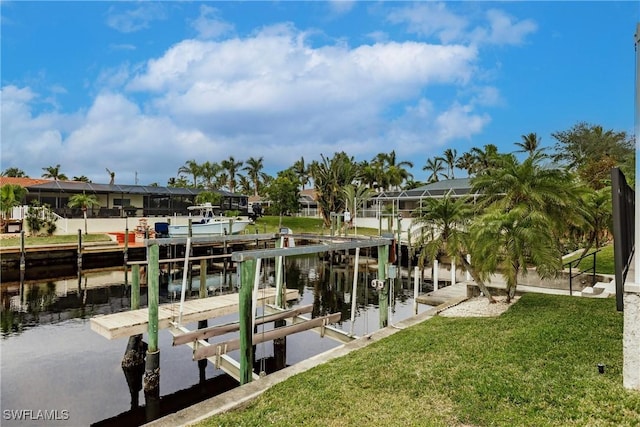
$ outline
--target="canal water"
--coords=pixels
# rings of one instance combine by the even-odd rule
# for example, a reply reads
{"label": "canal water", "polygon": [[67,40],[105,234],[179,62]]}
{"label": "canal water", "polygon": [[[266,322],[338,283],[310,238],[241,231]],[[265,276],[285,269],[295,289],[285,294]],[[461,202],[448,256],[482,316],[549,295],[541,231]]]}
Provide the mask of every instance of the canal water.
{"label": "canal water", "polygon": [[[168,331],[161,330],[159,336],[160,360],[160,405],[147,405],[142,391],[130,390],[121,363],[128,339],[107,340],[90,329],[90,318],[96,315],[127,311],[130,306],[130,288],[126,283],[125,272],[121,269],[79,272],[78,276],[32,283],[2,283],[0,299],[2,306],[1,318],[0,367],[2,426],[138,426],[158,417],[174,412],[237,386],[236,381],[209,363],[201,369],[192,359],[192,350],[186,346],[172,346],[172,338]],[[342,319],[336,327],[350,333],[353,266],[332,264],[315,256],[287,258],[285,272],[287,288],[300,290],[300,299],[291,303],[292,307],[313,304],[313,317],[341,311]],[[356,317],[352,331],[357,335],[372,333],[379,328],[378,295],[370,281],[376,278],[376,269],[365,261],[359,267]],[[312,330],[288,336],[286,340],[286,365],[292,365],[341,344],[329,338],[322,338]],[[413,280],[395,280],[390,322],[394,323],[413,315]],[[273,372],[275,351],[272,341],[255,346],[256,371]],[[178,311],[180,296],[173,293],[167,285],[161,293],[161,303],[173,303]],[[237,314],[209,320],[209,326],[237,320]],[[227,283],[225,292],[235,290],[233,272],[223,280]],[[264,278],[267,284],[273,274],[273,266],[266,264]],[[142,287],[141,305],[146,305],[146,287]],[[197,324],[188,324],[188,329],[197,329]],[[427,310],[429,306],[419,306],[420,312]],[[230,356],[240,359],[236,351]],[[264,330],[262,326],[258,326],[258,334]],[[228,335],[216,339],[229,339]]]}

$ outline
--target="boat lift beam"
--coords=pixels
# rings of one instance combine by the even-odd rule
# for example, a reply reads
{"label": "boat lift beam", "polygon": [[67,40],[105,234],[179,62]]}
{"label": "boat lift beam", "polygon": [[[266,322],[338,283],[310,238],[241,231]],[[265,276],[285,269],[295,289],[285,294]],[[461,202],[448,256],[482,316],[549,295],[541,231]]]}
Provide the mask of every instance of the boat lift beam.
{"label": "boat lift beam", "polygon": [[345,241],[342,239],[336,241],[336,239],[330,240],[326,243],[320,244],[287,248],[263,249],[242,251],[233,253],[231,259],[235,262],[241,262],[249,260],[254,260],[260,258],[270,258],[278,256],[285,256],[306,255],[331,251],[347,250],[351,249],[372,247],[387,246],[391,245],[393,239],[389,238],[372,238],[370,239],[357,239]]}
{"label": "boat lift beam", "polygon": [[[233,343],[240,351],[240,384],[243,385],[253,380],[253,347],[256,343],[253,328],[256,308],[253,301],[254,285],[262,259],[301,255],[307,255],[326,252],[372,247],[377,247],[380,255],[386,260],[388,248],[394,240],[390,238],[349,239],[339,239],[331,238],[321,244],[302,246],[233,252],[232,261],[239,263],[238,268],[241,282],[239,294],[239,308],[240,338]],[[304,329],[309,329],[319,326],[326,325],[326,323],[310,326],[315,318],[301,325],[292,325],[281,329],[305,325],[310,327]],[[210,350],[206,349],[199,349],[194,352],[194,360],[199,350],[202,358],[206,357]],[[384,277],[385,262],[381,262],[379,267],[383,272],[381,276]],[[338,316],[333,323],[340,320],[340,314],[336,312]],[[230,350],[220,350],[223,354]],[[279,286],[275,292],[281,292]]]}
{"label": "boat lift beam", "polygon": [[[334,323],[340,320],[342,313],[334,313],[329,315],[318,317],[304,321],[304,322],[278,328],[258,334],[253,334],[252,341],[253,345],[255,345],[296,333],[319,327],[321,328],[325,327],[330,323]],[[193,356],[194,361],[221,355],[240,349],[242,341],[238,338],[219,343],[212,344],[207,346],[197,346],[194,351]]]}
{"label": "boat lift beam", "polygon": [[[204,340],[213,337],[218,336],[237,331],[240,329],[240,325],[237,321],[222,325],[217,325],[192,331],[186,332],[180,335],[174,335],[173,342],[174,346],[200,340]],[[313,305],[309,304],[295,309],[283,311],[279,310],[270,315],[259,317],[256,320],[256,325],[272,322],[298,316],[302,314],[309,313],[313,311]]]}
{"label": "boat lift beam", "polygon": [[[278,235],[274,233],[264,233],[260,234],[245,234],[223,235],[191,236],[191,242],[193,246],[204,245],[213,243],[236,242],[240,242],[260,240],[274,240]],[[144,243],[147,247],[153,244],[164,245],[178,244],[185,245],[188,237],[174,237],[151,239],[145,239]]]}

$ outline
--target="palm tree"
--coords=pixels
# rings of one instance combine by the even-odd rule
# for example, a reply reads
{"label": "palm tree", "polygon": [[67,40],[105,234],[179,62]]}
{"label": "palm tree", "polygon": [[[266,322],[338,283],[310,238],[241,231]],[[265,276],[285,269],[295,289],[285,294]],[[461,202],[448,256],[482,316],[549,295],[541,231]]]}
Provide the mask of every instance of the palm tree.
{"label": "palm tree", "polygon": [[185,164],[178,169],[178,174],[184,173],[193,176],[193,188],[197,187],[197,179],[202,173],[202,169],[200,165],[194,160],[188,160]]}
{"label": "palm tree", "polygon": [[239,175],[238,178],[238,189],[240,193],[244,194],[248,194],[254,191],[253,187],[253,183],[251,181],[247,176],[243,175]]}
{"label": "palm tree", "polygon": [[423,165],[423,170],[427,171],[431,173],[427,179],[427,183],[439,182],[439,176],[442,175],[442,171],[444,171],[444,167],[442,165],[442,160],[436,157],[432,159],[428,159],[424,167]]}
{"label": "palm tree", "polygon": [[109,185],[114,185],[115,183],[115,172],[112,171],[107,168],[105,168],[106,172],[109,174],[110,180]]}
{"label": "palm tree", "polygon": [[309,167],[305,166],[305,162],[304,157],[302,157],[295,162],[292,168],[299,180],[303,191],[307,183],[309,183],[310,177]]}
{"label": "palm tree", "polygon": [[457,151],[454,149],[446,149],[444,152],[444,156],[438,158],[441,160],[447,165],[447,169],[446,178],[449,179],[455,179],[454,173],[454,169],[456,165],[458,159],[457,155]]}
{"label": "palm tree", "polygon": [[18,185],[14,184],[4,184],[0,189],[0,209],[2,213],[4,219],[11,219],[11,212],[14,207],[19,206],[22,202],[28,191],[27,189]]}
{"label": "palm tree", "polygon": [[473,244],[472,255],[478,262],[483,273],[488,274],[498,271],[506,278],[507,300],[508,304],[515,295],[519,273],[526,274],[528,265],[535,265],[537,274],[542,278],[554,277],[562,267],[561,254],[552,232],[552,226],[548,217],[539,211],[531,211],[524,205],[520,205],[508,211],[493,209],[480,217],[475,221],[471,231]]}
{"label": "palm tree", "polygon": [[330,212],[342,212],[344,209],[344,200],[341,194],[344,187],[355,182],[359,179],[359,168],[356,162],[344,152],[340,152],[335,154],[333,158],[329,159],[321,154],[321,162],[314,161],[310,166],[311,175],[314,182],[314,187],[316,191],[317,199],[324,221],[325,226],[329,227],[331,224]]}
{"label": "palm tree", "polygon": [[200,166],[200,173],[204,180],[204,185],[205,189],[210,190],[214,189],[218,174],[223,170],[219,163],[207,161]]}
{"label": "palm tree", "polygon": [[540,211],[554,219],[559,220],[559,225],[566,224],[567,215],[581,208],[582,204],[580,198],[582,191],[581,187],[573,177],[566,170],[555,167],[547,167],[542,162],[546,157],[539,152],[520,163],[514,155],[503,155],[493,169],[472,179],[473,192],[483,195],[480,201],[483,207],[496,206],[505,212],[522,204],[526,205],[528,209]]}
{"label": "palm tree", "polygon": [[84,222],[85,234],[88,234],[87,219],[87,210],[94,207],[100,206],[99,202],[96,195],[92,194],[88,195],[83,192],[82,194],[78,194],[74,195],[69,198],[68,206],[74,208],[81,208],[83,212]]}
{"label": "palm tree", "polygon": [[493,168],[471,179],[472,192],[482,195],[479,205],[486,208],[488,213],[478,218],[474,235],[474,243],[478,253],[473,256],[481,260],[484,271],[493,272],[500,269],[506,276],[511,297],[515,294],[517,275],[522,268],[524,272],[528,263],[535,267],[540,277],[546,277],[556,271],[560,262],[560,252],[558,242],[561,236],[567,232],[570,226],[578,223],[585,214],[581,200],[582,188],[566,170],[543,165],[542,161],[546,157],[538,151],[520,163],[513,154],[498,157]]}
{"label": "palm tree", "polygon": [[92,181],[89,178],[84,175],[80,175],[82,176],[74,176],[72,179],[72,181],[89,183]]}
{"label": "palm tree", "polygon": [[228,172],[228,178],[227,182],[229,190],[233,194],[235,191],[236,179],[236,175],[239,169],[243,163],[242,161],[236,161],[232,155],[227,160],[223,160],[221,163],[222,168]]}
{"label": "palm tree", "polygon": [[253,183],[254,196],[258,197],[260,184],[265,178],[266,174],[262,171],[263,167],[263,157],[258,158],[250,157],[245,163],[243,170],[247,171],[248,175],[248,179]]}
{"label": "palm tree", "polygon": [[51,166],[43,168],[42,169],[46,172],[42,174],[43,179],[44,178],[50,178],[56,180],[67,180],[67,176],[64,174],[60,173],[60,164],[55,165],[57,166]]}
{"label": "palm tree", "polygon": [[14,167],[10,167],[6,169],[1,173],[0,172],[0,176],[10,177],[21,178],[26,178],[28,177],[24,171],[18,168]]}
{"label": "palm tree", "polygon": [[391,153],[383,155],[383,170],[385,170],[386,179],[384,180],[390,184],[388,185],[392,188],[398,189],[402,183],[412,177],[412,174],[408,172],[406,168],[413,168],[413,163],[409,161],[397,161],[395,150],[394,149]]}
{"label": "palm tree", "polygon": [[377,192],[380,188],[378,182],[379,176],[383,173],[380,167],[376,163],[372,162],[367,162],[366,160],[359,163],[358,168],[359,166],[360,173],[359,173],[361,182],[368,187],[368,188]]}
{"label": "palm tree", "polygon": [[541,149],[540,144],[541,140],[536,133],[529,133],[529,134],[521,136],[523,142],[517,142],[514,144],[522,149],[515,152],[519,152],[528,153],[529,156],[531,156],[537,151]]}
{"label": "palm tree", "polygon": [[472,154],[468,152],[463,153],[460,157],[459,156],[456,162],[456,167],[463,170],[467,171],[467,174],[470,175],[473,173],[474,159]]}
{"label": "palm tree", "polygon": [[345,208],[347,210],[351,213],[351,224],[356,219],[358,209],[365,206],[367,201],[371,199],[373,191],[364,184],[348,184],[343,189],[343,193]]}
{"label": "palm tree", "polygon": [[441,255],[446,255],[453,259],[460,260],[464,268],[474,279],[480,289],[491,303],[495,302],[484,282],[484,277],[475,266],[469,263],[466,257],[470,249],[469,233],[467,229],[473,213],[471,206],[466,198],[453,198],[448,195],[442,198],[432,198],[426,199],[426,204],[414,212],[414,218],[412,222],[412,227],[417,227],[420,232],[416,244],[420,251],[418,259],[419,264],[423,269],[426,261],[435,260]]}
{"label": "palm tree", "polygon": [[497,146],[493,144],[485,144],[484,150],[476,147],[473,147],[470,151],[473,161],[472,172],[477,175],[486,173],[495,167],[499,161],[501,154],[499,154]]}

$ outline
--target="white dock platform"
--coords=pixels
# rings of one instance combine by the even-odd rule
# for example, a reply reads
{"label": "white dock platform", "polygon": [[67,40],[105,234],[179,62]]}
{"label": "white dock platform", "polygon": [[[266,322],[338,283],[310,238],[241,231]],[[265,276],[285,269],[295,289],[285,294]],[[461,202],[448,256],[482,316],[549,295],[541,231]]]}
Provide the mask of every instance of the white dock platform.
{"label": "white dock platform", "polygon": [[[90,321],[91,329],[95,332],[110,340],[139,334],[146,333],[148,328],[148,308],[92,317]],[[210,319],[234,313],[239,311],[239,293],[184,301],[182,320],[183,324]],[[158,309],[158,329],[170,328],[172,322],[178,319],[180,303],[171,303],[161,304]],[[264,299],[265,304],[274,304],[276,288],[267,288],[259,292],[258,301],[261,305]],[[299,298],[299,292],[295,290],[287,290],[285,297],[287,301]]]}

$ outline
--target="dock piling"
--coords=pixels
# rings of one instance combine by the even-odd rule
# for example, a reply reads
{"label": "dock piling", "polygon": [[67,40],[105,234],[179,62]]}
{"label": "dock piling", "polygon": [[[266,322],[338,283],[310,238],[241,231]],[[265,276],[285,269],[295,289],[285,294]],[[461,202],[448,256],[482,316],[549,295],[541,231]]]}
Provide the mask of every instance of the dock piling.
{"label": "dock piling", "polygon": [[152,398],[159,395],[160,359],[160,354],[158,346],[158,315],[159,293],[159,248],[157,244],[153,244],[148,249],[149,256],[148,273],[148,342],[149,340],[146,358],[144,381],[144,386],[145,396],[150,395]]}
{"label": "dock piling", "polygon": [[242,385],[252,381],[253,352],[253,345],[252,340],[253,336],[252,319],[252,305],[253,283],[256,267],[256,259],[251,259],[240,262],[241,270],[241,284],[239,294],[239,317],[241,326],[240,333],[240,384]]}
{"label": "dock piling", "polygon": [[78,228],[78,236],[77,257],[77,263],[78,269],[82,269],[82,230]]}
{"label": "dock piling", "polygon": [[389,246],[378,246],[378,279],[384,283],[383,287],[379,291],[378,297],[379,305],[379,322],[380,328],[384,328],[388,326],[389,292],[389,284],[386,278],[386,271],[388,260],[388,256]]}

